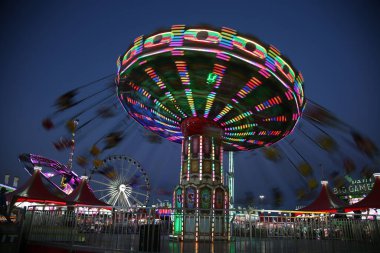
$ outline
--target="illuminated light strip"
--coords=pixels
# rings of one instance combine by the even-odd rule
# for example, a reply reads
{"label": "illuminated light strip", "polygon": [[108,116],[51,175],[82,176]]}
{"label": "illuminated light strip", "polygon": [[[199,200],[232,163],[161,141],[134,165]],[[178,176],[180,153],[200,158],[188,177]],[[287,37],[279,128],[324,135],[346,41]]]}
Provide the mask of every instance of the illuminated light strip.
{"label": "illuminated light strip", "polygon": [[258,145],[263,145],[265,142],[264,141],[254,140],[249,139],[235,138],[228,137],[224,137],[222,138],[229,141],[238,142],[245,142]]}
{"label": "illuminated light strip", "polygon": [[185,25],[173,25],[171,29],[172,33],[173,34],[172,39],[170,43],[170,47],[182,46],[183,44],[183,35],[185,30]]}
{"label": "illuminated light strip", "polygon": [[215,140],[212,136],[212,180],[214,183],[215,179]]}
{"label": "illuminated light strip", "polygon": [[148,126],[147,128],[151,130],[152,131],[156,131],[163,132],[166,130],[164,129],[159,127],[153,126]]}
{"label": "illuminated light strip", "polygon": [[286,96],[289,101],[293,99],[292,92],[291,90],[287,90],[285,93]]}
{"label": "illuminated light strip", "polygon": [[254,140],[247,140],[248,143],[251,143],[257,145],[264,145],[265,142],[264,141]]}
{"label": "illuminated light strip", "polygon": [[237,132],[239,133],[235,132],[225,132],[224,134],[227,136],[239,136],[237,137],[246,136],[251,136],[256,135],[256,132]]}
{"label": "illuminated light strip", "polygon": [[148,98],[152,97],[151,96],[151,94],[146,91],[142,88],[136,85],[131,81],[129,84],[132,88],[144,96]]}
{"label": "illuminated light strip", "polygon": [[209,113],[211,108],[213,104],[213,102],[215,98],[216,92],[210,92],[208,96],[207,95],[207,100],[205,108],[205,112],[203,117],[206,118],[208,118]]}
{"label": "illuminated light strip", "polygon": [[213,243],[214,240],[214,231],[215,215],[215,189],[213,189],[212,192],[212,211],[211,228],[211,239]]}
{"label": "illuminated light strip", "polygon": [[259,70],[258,73],[260,73],[263,77],[268,78],[272,75],[263,68]]}
{"label": "illuminated light strip", "polygon": [[187,116],[180,108],[177,104],[177,103],[173,96],[170,92],[171,91],[167,91],[166,93],[165,91],[165,94],[173,104],[175,108],[179,111],[184,118],[187,118]]}
{"label": "illuminated light strip", "polygon": [[175,61],[176,66],[179,73],[180,77],[181,80],[183,85],[190,85],[190,81],[189,74],[187,68],[186,62],[184,61]]}
{"label": "illuminated light strip", "polygon": [[238,104],[239,103],[238,100],[237,100],[234,98],[230,99],[235,103]]}
{"label": "illuminated light strip", "polygon": [[181,140],[184,138],[181,136],[171,136],[167,138],[170,142],[171,141]]}
{"label": "illuminated light strip", "polygon": [[139,102],[129,97],[127,97],[127,102],[133,105],[137,105],[144,109],[148,110],[146,106]]}
{"label": "illuminated light strip", "polygon": [[[168,124],[157,119],[155,119],[155,123],[156,122],[166,127],[173,128],[180,130],[180,128],[177,124],[177,126],[175,125]],[[170,131],[174,131],[172,130],[167,130]]]}
{"label": "illuminated light strip", "polygon": [[236,94],[238,97],[243,98],[245,97],[251,92],[262,84],[262,82],[255,77],[252,77],[240,91]]}
{"label": "illuminated light strip", "polygon": [[275,72],[277,67],[276,68],[276,63],[277,63],[276,59],[279,55],[280,54],[278,50],[274,47],[271,45],[270,44],[266,60],[265,65],[269,68],[274,72]]}
{"label": "illuminated light strip", "polygon": [[223,148],[221,144],[220,146],[220,155],[219,153],[220,160],[219,158],[220,163],[220,167],[221,179],[221,183],[224,184],[224,180],[223,165]]}
{"label": "illuminated light strip", "polygon": [[124,65],[127,64],[130,60],[132,58],[137,54],[136,51],[136,49],[134,45],[133,47],[132,47],[124,54],[123,59],[121,62],[123,66]]}
{"label": "illuminated light strip", "polygon": [[135,117],[143,120],[149,121],[153,121],[153,119],[147,116],[140,114],[136,112],[132,113]]}
{"label": "illuminated light strip", "polygon": [[[162,33],[156,34],[147,38],[144,43],[144,48],[151,48],[163,45],[168,43],[171,42],[173,36],[172,32],[166,32]],[[162,38],[158,41],[155,41],[157,37],[161,37]]]}
{"label": "illuminated light strip", "polygon": [[304,94],[303,90],[302,85],[304,82],[304,81],[303,77],[301,73],[299,73],[299,74],[296,78],[296,83],[295,81],[294,89],[296,92],[299,99],[300,104],[303,104],[304,100]]}
{"label": "illuminated light strip", "polygon": [[153,101],[158,107],[163,109],[174,117],[178,120],[181,120],[181,118],[172,112],[165,106],[159,101],[156,99],[154,99]]}
{"label": "illuminated light strip", "polygon": [[221,123],[222,127],[223,126],[233,123],[237,122],[253,114],[253,112],[251,111],[246,111],[248,112],[244,112],[244,113],[237,116],[225,122]]}
{"label": "illuminated light strip", "polygon": [[258,135],[263,136],[277,136],[281,134],[281,131],[260,131],[258,134]]}
{"label": "illuminated light strip", "polygon": [[[293,83],[295,79],[295,74],[293,70],[290,66],[290,65],[285,62],[280,56],[276,56],[275,58],[276,62],[275,64],[277,69],[291,82]],[[288,73],[285,73],[284,68],[286,66],[288,70]]]}
{"label": "illuminated light strip", "polygon": [[195,230],[196,230],[195,232],[196,242],[198,242],[199,236],[198,232],[199,228],[199,190],[197,187],[196,194],[196,225],[195,223],[196,227]]}
{"label": "illuminated light strip", "polygon": [[[117,69],[117,73],[119,73],[121,68],[121,57],[118,57],[117,62],[116,60]],[[120,78],[119,75],[117,75],[117,81],[118,85],[119,83]]]}
{"label": "illuminated light strip", "polygon": [[230,49],[231,51],[233,48],[233,46],[232,41],[234,37],[237,33],[235,30],[225,27],[222,27],[221,34],[222,38],[220,41],[219,46]]}
{"label": "illuminated light strip", "polygon": [[269,108],[275,105],[278,105],[282,103],[281,97],[280,96],[276,96],[276,97],[271,98],[268,100],[256,106],[255,107],[256,111],[260,112],[261,111]]}
{"label": "illuminated light strip", "polygon": [[217,79],[215,83],[213,88],[216,89],[218,89],[222,81],[226,68],[225,66],[218,64],[214,64],[213,73],[217,75]]}
{"label": "illuminated light strip", "polygon": [[134,41],[134,47],[136,51],[135,55],[136,53],[136,55],[142,52],[143,46],[143,36],[141,36],[137,37]]}
{"label": "illuminated light strip", "polygon": [[[182,182],[182,180],[183,167],[184,159],[184,142],[182,142],[181,145],[181,163],[180,178],[180,186]],[[175,203],[177,202],[172,202]]]}
{"label": "illuminated light strip", "polygon": [[138,101],[131,99],[133,98],[127,97],[126,99],[128,103],[132,104],[133,105],[138,105],[142,108],[153,113],[163,119],[167,121],[176,124],[174,125],[178,125],[178,122],[167,117],[154,110],[151,108],[149,109],[143,104]]}
{"label": "illuminated light strip", "polygon": [[163,133],[164,132],[167,132],[177,134],[181,134],[182,132],[181,131],[177,131],[168,129],[164,129]]}
{"label": "illuminated light strip", "polygon": [[292,118],[292,120],[297,120],[299,116],[299,114],[297,113],[293,113]]}
{"label": "illuminated light strip", "polygon": [[175,50],[171,51],[172,55],[175,56],[183,56],[184,55],[184,51],[182,50]]}
{"label": "illuminated light strip", "polygon": [[286,116],[281,115],[281,116],[272,117],[264,119],[262,120],[265,122],[286,122],[287,120]]}
{"label": "illuminated light strip", "polygon": [[228,104],[222,109],[222,111],[213,119],[216,123],[219,120],[229,112],[233,107],[232,105]]}
{"label": "illuminated light strip", "polygon": [[199,166],[199,180],[202,181],[202,174],[203,166],[202,168],[203,158],[203,138],[204,137],[200,136],[200,151]]}
{"label": "illuminated light strip", "polygon": [[181,188],[182,201],[181,206],[182,206],[181,215],[182,229],[181,233],[182,237],[183,240],[184,237],[184,226],[185,216],[183,215],[183,211],[182,211],[184,207],[185,197],[185,189],[183,188]]}
{"label": "illuminated light strip", "polygon": [[[233,45],[243,51],[261,59],[265,59],[267,54],[266,49],[259,44],[251,40],[238,36],[236,36],[233,41]],[[253,51],[246,49],[246,45],[249,43],[251,43],[255,45],[255,50]]]}
{"label": "illuminated light strip", "polygon": [[280,50],[278,50],[275,46],[271,45],[269,47],[275,54],[280,55],[280,53],[281,55]]}
{"label": "illuminated light strip", "polygon": [[157,116],[169,122],[176,124],[178,124],[178,122],[167,117],[158,112],[151,108],[152,109],[148,109]]}
{"label": "illuminated light strip", "polygon": [[257,125],[256,123],[252,123],[250,124],[246,124],[238,126],[225,128],[226,131],[241,130],[253,127],[256,127]]}
{"label": "illuminated light strip", "polygon": [[149,67],[145,69],[145,71],[150,77],[159,87],[161,89],[165,89],[166,87],[165,85],[160,78],[151,67]]}
{"label": "illuminated light strip", "polygon": [[248,141],[246,139],[242,138],[236,138],[228,137],[224,136],[223,138],[226,140],[230,141],[239,142],[243,142]]}
{"label": "illuminated light strip", "polygon": [[224,143],[232,146],[240,150],[248,150],[248,149],[242,146],[240,146],[234,143],[226,141],[224,141]]}
{"label": "illuminated light strip", "polygon": [[227,56],[229,55],[222,53],[224,52],[219,52],[218,54],[217,52],[216,58],[223,60],[228,62],[230,60],[230,56]]}
{"label": "illuminated light strip", "polygon": [[138,63],[139,67],[140,66],[148,62],[146,61],[148,60],[145,60]]}
{"label": "illuminated light strip", "polygon": [[191,156],[192,158],[190,151],[191,153],[191,137],[188,137],[188,162],[187,167],[188,165],[187,172],[187,181],[189,181],[190,177],[190,172]]}
{"label": "illuminated light strip", "polygon": [[[190,81],[189,74],[187,68],[186,62],[184,61],[175,61],[176,66],[180,76],[181,81],[183,85],[188,86],[190,85]],[[194,117],[197,116],[195,109],[193,96],[192,95],[191,89],[185,89],[185,94],[187,98],[190,108]]]}
{"label": "illuminated light strip", "polygon": [[[218,44],[220,42],[221,38],[221,36],[219,32],[209,30],[201,29],[188,29],[184,34],[184,39],[187,40],[194,41],[194,42]],[[198,39],[197,36],[199,32],[207,32],[207,38],[203,39]]]}
{"label": "illuminated light strip", "polygon": [[194,105],[194,100],[192,94],[191,89],[185,89],[185,94],[187,98],[190,108],[192,112],[192,114],[195,118],[197,116]]}

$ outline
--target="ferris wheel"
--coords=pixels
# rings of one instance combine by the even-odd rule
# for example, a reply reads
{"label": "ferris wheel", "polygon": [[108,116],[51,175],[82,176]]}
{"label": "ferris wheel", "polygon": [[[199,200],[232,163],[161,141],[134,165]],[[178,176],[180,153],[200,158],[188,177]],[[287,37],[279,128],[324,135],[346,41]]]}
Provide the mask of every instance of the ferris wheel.
{"label": "ferris wheel", "polygon": [[103,160],[100,166],[94,168],[91,173],[89,180],[94,192],[100,200],[104,201],[111,205],[124,208],[145,206],[149,200],[150,192],[150,182],[147,174],[139,162],[127,156],[121,155],[112,155]]}

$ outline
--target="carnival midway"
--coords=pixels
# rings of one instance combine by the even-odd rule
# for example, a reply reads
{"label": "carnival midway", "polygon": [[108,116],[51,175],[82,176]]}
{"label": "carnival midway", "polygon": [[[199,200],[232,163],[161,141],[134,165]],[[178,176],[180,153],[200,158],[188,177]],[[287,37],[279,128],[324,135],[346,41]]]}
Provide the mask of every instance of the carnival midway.
{"label": "carnival midway", "polygon": [[[56,111],[42,121],[42,125],[48,131],[63,131],[59,127],[67,128],[68,134],[54,143],[56,149],[68,153],[68,161],[60,161],[38,154],[24,153],[19,155],[20,164],[31,177],[17,188],[2,184],[1,252],[257,252],[295,252],[311,249],[315,252],[380,252],[380,174],[377,169],[378,151],[372,141],[315,102],[308,100],[304,93],[304,77],[276,47],[227,27],[173,25],[168,29],[137,37],[117,61],[117,73],[83,85],[58,97],[55,103]],[[286,161],[300,184],[290,184],[295,197],[305,204],[286,210],[276,208],[283,198],[280,190],[274,188],[274,205],[267,202],[268,196],[260,195],[256,202],[242,205],[235,194],[235,175],[239,173],[239,167],[235,165],[235,154],[239,154],[257,149],[265,160],[281,168]],[[156,198],[158,190],[151,185],[150,172],[153,168],[145,168],[144,163],[120,151],[113,153],[125,140],[124,133],[132,128],[143,129],[151,142],[168,141],[181,144],[180,157],[171,157],[181,161],[177,174],[166,176],[178,178],[178,184],[171,189],[170,199],[165,201]],[[76,147],[81,133],[91,130],[96,121],[107,122],[121,117],[120,122],[92,144],[86,154],[76,152]],[[306,155],[307,148],[295,145],[299,139],[322,151],[324,158],[316,162]],[[343,168],[340,172],[329,171],[324,160],[343,160]],[[371,166],[358,170],[344,148],[349,148],[348,154],[359,157]],[[134,123],[123,124],[126,116]],[[262,176],[259,169],[256,177]]]}

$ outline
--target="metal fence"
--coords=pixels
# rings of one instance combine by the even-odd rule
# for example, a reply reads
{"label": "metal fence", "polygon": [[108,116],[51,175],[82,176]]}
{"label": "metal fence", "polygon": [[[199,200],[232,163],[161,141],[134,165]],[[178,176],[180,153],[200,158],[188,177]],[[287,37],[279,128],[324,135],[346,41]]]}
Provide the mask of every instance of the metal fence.
{"label": "metal fence", "polygon": [[[155,208],[104,211],[94,210],[86,210],[82,208],[73,208],[66,210],[44,210],[44,208],[34,208],[26,211],[23,231],[25,241],[29,244],[41,243],[68,249],[68,250],[84,248],[94,251],[125,251],[129,252],[150,251],[173,252],[187,252],[207,252],[227,252],[238,251],[247,252],[267,247],[269,242],[275,248],[285,242],[288,247],[295,247],[293,243],[301,244],[307,241],[309,246],[319,242],[338,242],[344,246],[348,247],[354,242],[361,247],[361,243],[368,248],[380,249],[380,217],[361,215],[349,216],[318,214],[301,214],[294,212],[287,212],[254,210],[246,211],[229,210],[225,216],[217,218],[209,213],[193,212],[186,210],[181,210],[180,215],[184,215],[183,234],[192,236],[185,237],[174,235],[174,214],[174,210],[166,209],[162,212]],[[217,231],[221,231],[228,236],[218,242]],[[197,228],[193,227],[196,222]],[[199,250],[203,247],[208,249]],[[223,227],[223,230],[216,227]],[[190,243],[193,248],[189,248]]]}

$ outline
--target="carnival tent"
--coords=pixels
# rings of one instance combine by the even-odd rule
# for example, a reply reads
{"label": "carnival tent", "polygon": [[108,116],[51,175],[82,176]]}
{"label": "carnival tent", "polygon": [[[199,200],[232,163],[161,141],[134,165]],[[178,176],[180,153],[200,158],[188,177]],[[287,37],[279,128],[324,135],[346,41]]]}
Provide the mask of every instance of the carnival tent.
{"label": "carnival tent", "polygon": [[64,200],[65,193],[63,192],[43,175],[40,169],[36,168],[33,174],[29,180],[23,185],[14,191],[7,194],[6,197],[7,201],[11,202],[11,206],[18,202],[28,202],[48,204],[63,205],[67,204],[65,198]]}
{"label": "carnival tent", "polygon": [[66,197],[67,204],[70,205],[78,205],[91,206],[95,206],[110,207],[110,205],[100,200],[95,196],[88,183],[88,181],[87,177],[83,176],[80,183],[73,192]]}
{"label": "carnival tent", "polygon": [[333,213],[337,212],[337,210],[345,207],[346,205],[345,203],[332,193],[332,192],[328,187],[328,182],[326,181],[321,181],[322,187],[322,188],[319,195],[312,203],[307,206],[303,208],[298,210],[299,211],[307,211],[326,212]]}
{"label": "carnival tent", "polygon": [[349,211],[366,210],[372,208],[380,209],[380,173],[374,173],[373,175],[375,179],[375,181],[372,189],[365,198],[358,202],[345,208],[345,211]]}

